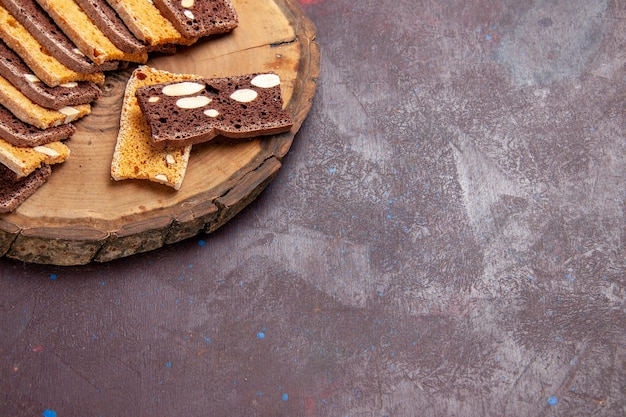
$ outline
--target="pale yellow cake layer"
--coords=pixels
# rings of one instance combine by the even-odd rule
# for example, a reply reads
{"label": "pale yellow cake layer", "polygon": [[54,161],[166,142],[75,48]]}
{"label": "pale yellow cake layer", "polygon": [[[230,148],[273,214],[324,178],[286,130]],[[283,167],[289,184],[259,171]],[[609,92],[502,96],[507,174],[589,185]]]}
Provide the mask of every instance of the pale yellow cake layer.
{"label": "pale yellow cake layer", "polygon": [[126,61],[138,63],[145,63],[148,58],[147,52],[133,54],[124,52],[115,46],[110,40],[91,20],[74,0],[36,0],[40,5],[52,18],[65,34],[77,47],[81,52],[97,64],[101,64],[107,61]]}
{"label": "pale yellow cake layer", "polygon": [[139,179],[148,180],[172,187],[176,190],[180,189],[186,172],[191,146],[176,148],[157,149],[153,146],[149,127],[142,113],[135,96],[136,90],[143,86],[172,81],[180,81],[200,78],[198,76],[185,74],[174,74],[144,66],[140,66],[133,73],[127,84],[123,100],[120,121],[120,126],[111,166],[111,174],[114,180]]}
{"label": "pale yellow cake layer", "polygon": [[56,110],[45,108],[33,102],[20,91],[4,78],[0,75],[0,103],[12,112],[16,117],[24,122],[41,129],[44,129],[70,123],[91,113],[91,106],[88,104],[77,105]]}
{"label": "pale yellow cake layer", "polygon": [[0,38],[13,50],[19,55],[41,81],[52,87],[65,83],[76,81],[91,81],[100,85],[104,84],[105,78],[104,74],[100,72],[88,74],[76,72],[67,67],[47,52],[43,46],[29,33],[27,29],[12,16],[5,8],[0,5]]}
{"label": "pale yellow cake layer", "polygon": [[26,147],[17,147],[1,139],[0,140],[0,162],[16,173],[18,177],[23,177],[28,175],[44,164],[50,165],[64,162],[70,156],[70,150],[63,142],[53,142],[45,145],[32,148]]}

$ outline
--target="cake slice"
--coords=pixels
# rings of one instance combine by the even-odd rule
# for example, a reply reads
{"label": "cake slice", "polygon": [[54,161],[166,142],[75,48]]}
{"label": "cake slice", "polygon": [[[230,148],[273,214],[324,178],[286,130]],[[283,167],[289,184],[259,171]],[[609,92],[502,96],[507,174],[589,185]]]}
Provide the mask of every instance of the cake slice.
{"label": "cake slice", "polygon": [[89,114],[91,110],[90,104],[84,104],[64,107],[58,110],[50,109],[40,106],[33,102],[3,77],[0,76],[0,104],[10,110],[16,117],[24,122],[32,125],[41,129],[45,129],[63,124],[70,123]]}
{"label": "cake slice", "polygon": [[16,174],[17,178],[25,177],[43,165],[48,165],[62,163],[70,156],[70,150],[63,142],[54,142],[44,145],[33,147],[17,147],[5,141],[0,139],[0,163],[7,167]]}
{"label": "cake slice", "polygon": [[135,53],[128,53],[121,50],[114,45],[111,41],[92,21],[78,5],[74,0],[36,0],[43,9],[50,15],[57,25],[72,41],[78,48],[83,53],[94,62],[100,64],[106,61],[125,61],[139,63],[145,63],[148,57],[146,50]]}
{"label": "cake slice", "polygon": [[234,8],[229,0],[153,0],[154,4],[159,10],[173,25],[182,35],[188,38],[197,38],[229,32],[238,25],[238,17]]}
{"label": "cake slice", "polygon": [[176,44],[189,45],[195,42],[196,38],[189,39],[178,32],[171,22],[163,16],[157,8],[153,4],[152,0],[106,0],[109,5],[114,9],[129,29],[136,37],[149,45],[153,46],[169,44]]}
{"label": "cake slice", "polygon": [[87,58],[56,25],[50,17],[38,4],[35,0],[0,0],[0,4],[18,21],[22,24],[35,39],[52,55],[58,60],[62,62],[69,68],[77,72],[91,73],[120,69],[121,62],[110,61],[100,64],[96,64]]}
{"label": "cake slice", "polygon": [[191,146],[184,147],[157,149],[152,146],[149,128],[137,103],[136,90],[143,86],[171,81],[181,81],[192,80],[200,77],[184,74],[175,74],[164,71],[157,70],[147,66],[139,66],[132,74],[127,84],[123,100],[120,118],[120,125],[111,165],[111,175],[114,180],[137,179],[142,179],[164,184],[178,190],[181,186],[186,172]]}
{"label": "cake slice", "polygon": [[25,177],[21,178],[16,178],[14,173],[5,166],[0,164],[0,213],[7,213],[15,210],[29,197],[47,181],[51,174],[51,169],[49,165],[44,165]]}
{"label": "cake slice", "polygon": [[272,73],[267,73],[179,82],[172,82],[138,88],[137,100],[149,127],[154,146],[186,146],[208,141],[219,135],[232,138],[246,138],[274,134],[287,131],[292,127],[293,122],[289,113],[283,109],[279,76]]}
{"label": "cake slice", "polygon": [[104,0],[76,0],[76,2],[90,19],[100,28],[111,41],[116,46],[123,51],[136,54],[143,53],[147,50],[147,45],[135,37],[126,26],[123,21],[111,6]]}
{"label": "cake slice", "polygon": [[90,81],[100,85],[104,84],[105,78],[103,72],[87,73],[83,73],[72,70],[48,53],[44,47],[30,34],[28,30],[11,15],[4,7],[0,6],[0,37],[6,44],[10,48],[19,55],[40,80],[52,87],[69,82],[82,81]]}
{"label": "cake slice", "polygon": [[19,147],[33,147],[49,143],[68,139],[75,133],[76,129],[72,124],[64,124],[57,127],[53,127],[46,129],[40,129],[23,122],[14,116],[9,110],[0,105],[0,138],[13,145]]}
{"label": "cake slice", "polygon": [[54,87],[49,87],[43,83],[35,76],[17,54],[10,50],[0,39],[0,75],[21,91],[27,97],[35,103],[43,107],[58,110],[64,107],[82,104],[88,104],[98,99],[101,94],[101,90],[96,84],[89,82],[72,82]]}

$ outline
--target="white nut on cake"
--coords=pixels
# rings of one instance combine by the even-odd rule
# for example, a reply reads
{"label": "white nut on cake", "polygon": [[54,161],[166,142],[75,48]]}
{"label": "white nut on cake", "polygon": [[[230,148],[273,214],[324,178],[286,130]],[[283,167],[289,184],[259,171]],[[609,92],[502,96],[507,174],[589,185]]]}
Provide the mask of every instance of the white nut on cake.
{"label": "white nut on cake", "polygon": [[194,109],[203,107],[209,104],[212,100],[205,96],[195,96],[193,97],[187,97],[179,99],[176,103],[177,107],[184,109]]}
{"label": "white nut on cake", "polygon": [[204,84],[202,84],[191,82],[180,82],[182,83],[171,84],[163,87],[162,92],[164,95],[173,97],[176,96],[182,96],[196,94],[204,89]]}
{"label": "white nut on cake", "polygon": [[251,84],[257,87],[262,88],[272,88],[276,86],[280,85],[280,79],[278,75],[274,74],[260,74],[251,79]]}
{"label": "white nut on cake", "polygon": [[244,103],[252,102],[253,101],[257,98],[258,94],[257,92],[251,89],[239,89],[241,90],[237,90],[230,95],[230,98],[236,101]]}

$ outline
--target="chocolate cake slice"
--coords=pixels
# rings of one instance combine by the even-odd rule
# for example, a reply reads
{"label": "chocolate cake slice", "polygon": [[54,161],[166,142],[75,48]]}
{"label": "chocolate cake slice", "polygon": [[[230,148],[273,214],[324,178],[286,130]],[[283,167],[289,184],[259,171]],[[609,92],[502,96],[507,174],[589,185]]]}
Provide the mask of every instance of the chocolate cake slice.
{"label": "chocolate cake slice", "polygon": [[246,138],[273,134],[288,131],[293,124],[290,114],[284,110],[280,87],[280,78],[275,74],[253,74],[231,77],[158,84],[139,88],[136,94],[138,103],[149,126],[153,143],[157,146],[186,146],[208,141],[219,135],[232,138]]}
{"label": "chocolate cake slice", "polygon": [[0,105],[0,138],[13,145],[19,147],[33,147],[43,145],[49,143],[68,139],[75,133],[76,129],[72,124],[64,124],[57,127],[53,127],[46,129],[40,129],[23,122],[13,115],[9,110]]}
{"label": "chocolate cake slice", "polygon": [[238,25],[238,17],[234,8],[229,0],[153,0],[153,3],[166,18],[171,21],[175,28],[186,37],[191,38],[198,38],[211,35],[225,33],[230,31]]}
{"label": "chocolate cake slice", "polygon": [[69,68],[75,71],[85,73],[93,73],[119,69],[121,64],[120,62],[108,61],[101,64],[96,64],[85,56],[57,26],[47,13],[37,4],[35,0],[0,0],[0,4],[13,15],[46,50],[57,59],[62,62]]}
{"label": "chocolate cake slice", "polygon": [[5,43],[0,40],[0,75],[21,91],[27,97],[35,103],[43,107],[58,110],[64,107],[90,103],[98,99],[101,94],[101,90],[96,84],[89,82],[73,82],[60,85],[56,87],[49,87],[40,81],[30,70],[17,54],[7,47]]}
{"label": "chocolate cake slice", "polygon": [[20,178],[16,178],[14,173],[5,166],[0,164],[0,213],[7,213],[15,210],[29,197],[46,182],[52,172],[50,165],[44,165],[26,177]]}

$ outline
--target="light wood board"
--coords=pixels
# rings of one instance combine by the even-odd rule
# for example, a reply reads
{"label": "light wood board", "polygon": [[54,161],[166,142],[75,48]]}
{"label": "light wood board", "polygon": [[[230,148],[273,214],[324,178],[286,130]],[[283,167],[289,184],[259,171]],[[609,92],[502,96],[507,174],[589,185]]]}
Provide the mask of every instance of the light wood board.
{"label": "light wood board", "polygon": [[315,29],[294,0],[232,0],[239,16],[239,25],[231,34],[205,39],[193,46],[180,49],[175,55],[152,57],[148,63],[152,67],[177,73],[191,73],[209,77],[218,77],[256,72],[273,71],[280,75],[284,102],[295,122],[291,132],[232,143],[219,143],[194,146],[181,190],[143,180],[115,181],[111,179],[110,166],[118,130],[123,91],[133,67],[107,75],[102,97],[93,106],[92,114],[76,123],[77,132],[67,143],[72,153],[67,162],[54,167],[51,179],[14,212],[0,216],[0,255],[34,263],[61,265],[74,265],[107,261],[155,249],[205,232],[210,233],[232,218],[261,192],[279,170],[281,158],[287,153],[296,134],[311,106],[319,73],[320,54],[315,39]]}

